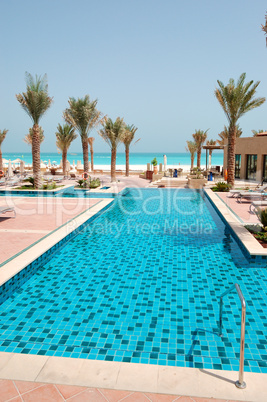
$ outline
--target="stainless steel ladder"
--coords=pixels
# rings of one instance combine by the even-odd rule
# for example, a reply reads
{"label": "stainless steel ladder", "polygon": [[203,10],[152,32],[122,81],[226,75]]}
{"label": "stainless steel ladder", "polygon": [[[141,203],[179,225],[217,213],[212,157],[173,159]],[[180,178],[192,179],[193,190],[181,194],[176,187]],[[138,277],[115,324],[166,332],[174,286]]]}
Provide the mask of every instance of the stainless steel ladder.
{"label": "stainless steel ladder", "polygon": [[242,389],[246,388],[246,384],[243,379],[244,377],[244,357],[245,335],[245,327],[246,307],[246,303],[242,293],[238,284],[234,284],[234,285],[224,292],[220,297],[220,308],[219,331],[219,336],[222,336],[222,319],[223,301],[223,297],[229,293],[233,290],[236,289],[237,292],[240,299],[242,308],[241,317],[241,325],[240,346],[240,353],[239,374],[239,378],[235,383],[236,387]]}

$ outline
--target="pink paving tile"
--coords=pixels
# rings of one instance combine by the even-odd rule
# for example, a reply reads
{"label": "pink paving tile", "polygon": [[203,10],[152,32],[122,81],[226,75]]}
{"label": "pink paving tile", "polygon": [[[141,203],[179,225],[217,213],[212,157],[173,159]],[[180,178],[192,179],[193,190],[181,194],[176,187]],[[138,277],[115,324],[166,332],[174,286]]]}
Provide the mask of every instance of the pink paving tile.
{"label": "pink paving tile", "polygon": [[148,402],[151,400],[143,393],[135,392],[123,399],[123,402]]}
{"label": "pink paving tile", "polygon": [[107,402],[107,400],[97,389],[93,388],[88,388],[88,389],[77,395],[68,399],[68,402]]}
{"label": "pink paving tile", "polygon": [[133,393],[132,391],[111,390],[109,390],[111,389],[99,389],[99,392],[104,395],[106,399],[110,402],[117,402],[122,400]]}
{"label": "pink paving tile", "polygon": [[55,386],[51,384],[47,384],[26,393],[24,393],[22,397],[24,402],[46,402],[51,401],[56,402],[60,402],[64,401],[64,399],[60,394]]}
{"label": "pink paving tile", "polygon": [[[153,402],[170,402],[177,401],[181,397],[173,395],[159,394],[149,393],[145,393],[146,396]],[[191,402],[192,402],[191,398],[190,401]]]}
{"label": "pink paving tile", "polygon": [[28,392],[41,386],[45,384],[36,382],[21,381],[14,381],[14,383],[18,390],[20,394],[22,394]]}
{"label": "pink paving tile", "polygon": [[78,394],[87,389],[86,387],[75,386],[69,385],[62,385],[56,384],[56,387],[62,396],[66,399],[67,399]]}
{"label": "pink paving tile", "polygon": [[12,380],[0,380],[0,391],[1,389],[0,396],[0,402],[4,402],[10,400],[8,399],[14,398],[19,395],[19,394]]}
{"label": "pink paving tile", "polygon": [[239,203],[235,197],[229,197],[229,193],[225,192],[221,192],[223,193],[216,193],[225,203],[229,208],[245,222],[248,223],[255,223],[259,222],[257,216],[249,211],[250,202],[243,202]]}

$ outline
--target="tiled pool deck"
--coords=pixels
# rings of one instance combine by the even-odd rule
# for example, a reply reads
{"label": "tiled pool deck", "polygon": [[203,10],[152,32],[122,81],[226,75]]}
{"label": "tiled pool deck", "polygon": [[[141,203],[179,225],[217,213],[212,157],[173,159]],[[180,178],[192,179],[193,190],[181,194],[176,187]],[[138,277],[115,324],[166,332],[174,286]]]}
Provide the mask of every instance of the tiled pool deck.
{"label": "tiled pool deck", "polygon": [[[121,400],[132,401],[171,401],[179,399],[181,401],[202,401],[217,397],[217,400],[230,400],[265,401],[267,393],[266,374],[245,373],[245,380],[248,387],[244,390],[237,390],[233,384],[237,377],[237,372],[228,371],[202,370],[190,368],[156,366],[150,365],[107,362],[44,356],[24,355],[1,352],[0,359],[0,401],[40,400],[107,401],[117,401]],[[38,213],[29,219],[22,214],[15,219],[1,219],[1,229],[14,240],[22,233],[21,239],[25,238],[25,247],[21,241],[16,241],[11,249],[16,255],[16,244],[18,253],[31,243],[25,234],[27,230],[33,235],[38,235],[37,241],[43,236],[47,237],[18,257],[1,268],[0,279],[1,284],[5,275],[12,276],[11,272],[16,272],[21,264],[25,265],[34,259],[71,230],[88,218],[88,213],[92,215],[109,202],[107,199],[99,203],[99,199],[90,199],[90,205],[86,204],[89,200],[83,200],[84,204],[77,209],[77,201],[68,199],[61,205],[60,222],[58,217],[60,201],[48,200],[42,211],[33,199],[20,199],[15,204],[22,210],[35,209]],[[238,231],[243,240],[246,236],[234,216],[219,199],[217,195],[210,195],[219,206],[231,225]],[[260,249],[250,236],[244,240],[249,242],[248,246],[258,254]],[[10,240],[5,240],[2,244],[3,250],[5,244],[9,244]],[[248,209],[248,205],[243,204],[240,210]],[[46,236],[53,229],[58,229],[50,236]],[[80,216],[73,221],[67,222],[78,214]],[[37,240],[32,236],[33,242]]]}

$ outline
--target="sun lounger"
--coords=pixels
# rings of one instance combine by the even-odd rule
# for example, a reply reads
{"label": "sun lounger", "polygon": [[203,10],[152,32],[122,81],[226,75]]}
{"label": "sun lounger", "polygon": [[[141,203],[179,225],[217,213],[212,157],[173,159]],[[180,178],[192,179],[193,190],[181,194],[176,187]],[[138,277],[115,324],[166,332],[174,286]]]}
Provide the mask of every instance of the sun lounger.
{"label": "sun lounger", "polygon": [[240,192],[237,197],[238,202],[240,202],[244,199],[249,201],[250,200],[255,199],[259,199],[263,200],[267,197],[267,193],[260,192],[256,192],[250,191],[252,192]]}
{"label": "sun lounger", "polygon": [[20,181],[20,178],[16,177],[15,178],[9,179],[7,180],[5,184],[7,185],[5,186],[9,186],[12,187],[18,185]]}
{"label": "sun lounger", "polygon": [[231,198],[235,198],[239,193],[240,195],[241,190],[230,190],[229,193],[230,195],[227,197]]}
{"label": "sun lounger", "polygon": [[250,212],[255,212],[255,209],[258,207],[267,207],[267,200],[263,201],[265,200],[261,200],[257,201],[253,201],[250,206],[249,208]]}
{"label": "sun lounger", "polygon": [[14,207],[0,207],[0,215],[3,214],[7,213],[8,212],[14,212],[14,219],[16,216],[16,212]]}

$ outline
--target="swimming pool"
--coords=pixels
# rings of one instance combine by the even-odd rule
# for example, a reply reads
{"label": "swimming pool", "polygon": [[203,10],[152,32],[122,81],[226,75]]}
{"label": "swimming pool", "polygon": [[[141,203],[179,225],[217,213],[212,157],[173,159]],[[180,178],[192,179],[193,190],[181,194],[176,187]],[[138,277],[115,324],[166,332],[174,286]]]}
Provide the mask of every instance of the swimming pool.
{"label": "swimming pool", "polygon": [[80,189],[76,189],[70,188],[52,191],[34,190],[0,190],[0,197],[2,196],[13,197],[11,196],[22,197],[41,197],[48,198],[52,197],[63,198],[112,198],[116,197],[119,193],[109,193],[102,191],[93,191],[86,189],[87,190]]}
{"label": "swimming pool", "polygon": [[245,371],[267,372],[266,333],[267,326],[266,309],[267,280],[266,275],[266,259],[258,257],[252,258],[242,252],[228,226],[224,224],[203,192],[184,189],[175,190],[159,189],[129,189],[114,200],[113,205],[84,227],[82,231],[42,262],[34,275],[3,303],[0,316],[0,351],[103,360],[231,370],[239,370],[240,302],[237,294],[231,294],[224,300],[223,337],[218,337],[219,296],[235,282],[239,283],[247,303]]}

